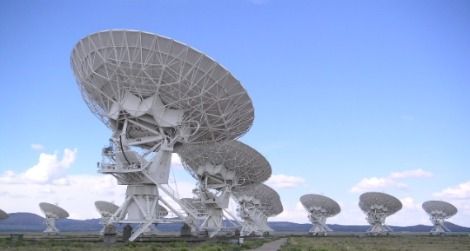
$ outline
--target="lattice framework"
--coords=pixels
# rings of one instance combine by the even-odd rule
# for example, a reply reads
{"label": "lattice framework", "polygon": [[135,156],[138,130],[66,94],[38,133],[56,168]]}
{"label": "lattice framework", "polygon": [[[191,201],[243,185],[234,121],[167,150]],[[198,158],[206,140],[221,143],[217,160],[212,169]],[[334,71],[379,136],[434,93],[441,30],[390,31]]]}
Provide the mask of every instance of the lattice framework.
{"label": "lattice framework", "polygon": [[377,192],[366,192],[361,195],[360,198],[359,206],[363,212],[367,215],[366,219],[371,226],[368,231],[369,232],[375,234],[380,234],[393,231],[389,226],[385,225],[386,216],[387,217],[399,211],[402,207],[402,203],[396,198],[388,194]]}
{"label": "lattice framework", "polygon": [[301,197],[300,200],[305,209],[309,212],[308,218],[312,223],[312,227],[309,232],[317,235],[321,234],[326,235],[327,232],[332,231],[326,224],[326,218],[334,216],[338,214],[341,210],[339,204],[335,201],[328,197],[322,195],[314,194],[306,194]]}
{"label": "lattice framework", "polygon": [[[73,50],[72,55],[72,65],[84,99],[93,113],[112,129],[117,129],[121,125],[110,115],[113,111],[113,105],[120,104],[128,93],[135,95],[139,99],[144,100],[156,94],[163,104],[164,108],[184,112],[181,124],[174,126],[184,126],[191,129],[191,135],[184,142],[199,143],[213,142],[237,138],[250,129],[254,116],[254,110],[250,99],[238,80],[219,64],[202,53],[186,45],[162,36],[138,31],[110,30],[93,34],[80,40]],[[136,137],[154,136],[150,132],[138,126],[131,125],[128,133],[130,137]],[[138,116],[138,122],[158,130],[158,120],[147,114]],[[129,112],[120,111],[120,117],[129,116]]]}
{"label": "lattice framework", "polygon": [[453,216],[458,212],[457,208],[453,205],[447,202],[443,201],[438,201],[435,200],[431,201],[427,201],[422,204],[422,207],[430,217],[430,221],[433,223],[433,227],[430,232],[436,234],[440,234],[446,232],[452,232],[445,225],[445,220]]}

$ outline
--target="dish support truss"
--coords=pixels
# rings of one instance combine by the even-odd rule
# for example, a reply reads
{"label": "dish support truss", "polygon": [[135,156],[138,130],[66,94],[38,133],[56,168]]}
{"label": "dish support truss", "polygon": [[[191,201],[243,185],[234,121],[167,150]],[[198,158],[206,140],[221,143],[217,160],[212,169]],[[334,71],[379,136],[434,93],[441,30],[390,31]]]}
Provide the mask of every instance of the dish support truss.
{"label": "dish support truss", "polygon": [[328,212],[327,212],[320,207],[321,208],[312,208],[309,212],[308,218],[312,224],[312,228],[308,231],[314,235],[322,235],[326,236],[327,232],[331,232],[332,230],[326,225],[326,221],[328,214]]}
{"label": "dish support truss", "polygon": [[385,221],[387,216],[389,216],[387,210],[383,210],[376,208],[372,208],[371,210],[367,212],[367,216],[366,219],[371,226],[367,231],[367,232],[375,235],[382,234],[390,232],[394,232],[393,231],[389,226],[385,225]]}
{"label": "dish support truss", "polygon": [[45,228],[44,233],[51,234],[57,234],[61,231],[56,227],[55,223],[57,218],[56,217],[48,216],[46,214],[45,222],[46,226],[46,230]]}
{"label": "dish support truss", "polygon": [[430,215],[430,219],[433,224],[433,227],[430,232],[432,234],[442,234],[446,232],[452,232],[444,225],[445,223],[445,219],[449,216],[443,212],[439,211],[435,211]]}
{"label": "dish support truss", "polygon": [[109,225],[112,225],[111,221],[112,215],[108,215],[110,216],[102,216],[100,220],[100,225],[101,223],[102,227],[99,233],[101,234],[99,235],[104,235],[106,227]]}
{"label": "dish support truss", "polygon": [[235,178],[235,172],[227,169],[222,165],[216,166],[206,163],[207,164],[197,169],[197,174],[192,168],[185,168],[190,172],[192,176],[198,179],[197,189],[194,191],[196,196],[205,208],[205,214],[201,219],[201,224],[199,225],[199,229],[207,232],[211,238],[217,235],[224,227],[224,217],[234,226],[239,226],[240,224],[232,214],[228,210],[230,199],[232,186],[237,184]]}
{"label": "dish support truss", "polygon": [[267,221],[267,216],[258,208],[257,208],[255,203],[244,201],[240,201],[237,210],[238,214],[243,221],[241,223],[242,227],[240,231],[240,236],[245,236],[256,235],[260,236],[267,232],[272,232],[273,230],[268,226]]}
{"label": "dish support truss", "polygon": [[[109,220],[109,224],[118,223],[136,223],[140,225],[131,236],[129,240],[133,241],[139,236],[144,233],[152,230],[153,224],[158,223],[166,223],[176,221],[161,218],[158,207],[159,201],[179,217],[179,221],[183,221],[194,229],[198,229],[194,221],[197,216],[197,211],[188,204],[181,202],[176,193],[168,184],[171,162],[171,157],[174,144],[180,136],[177,129],[171,136],[162,130],[160,132],[152,129],[134,119],[126,118],[122,121],[122,128],[120,132],[115,132],[110,142],[110,146],[103,148],[102,154],[103,160],[98,166],[100,172],[104,174],[111,174],[118,180],[118,184],[127,186],[125,201]],[[147,136],[139,138],[127,138],[127,129],[129,123],[135,127],[139,127],[144,130],[154,133],[154,136]],[[180,206],[184,212],[179,211],[172,206],[169,202],[160,195],[160,191],[164,193]],[[142,152],[133,151],[132,148],[150,144],[154,146]]]}

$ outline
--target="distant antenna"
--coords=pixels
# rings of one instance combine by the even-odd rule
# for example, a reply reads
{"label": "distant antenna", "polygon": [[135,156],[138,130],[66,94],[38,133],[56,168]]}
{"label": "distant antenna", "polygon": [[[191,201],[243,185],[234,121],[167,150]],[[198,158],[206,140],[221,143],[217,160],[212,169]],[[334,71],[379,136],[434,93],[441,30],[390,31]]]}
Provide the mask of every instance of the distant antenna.
{"label": "distant antenna", "polygon": [[368,222],[371,226],[366,232],[376,235],[387,233],[393,231],[389,226],[385,225],[386,216],[387,217],[399,211],[402,207],[402,203],[396,198],[390,195],[384,193],[376,192],[366,192],[361,195],[360,198],[359,206],[362,210],[367,216],[366,218]]}
{"label": "distant antenna", "polygon": [[328,231],[332,231],[326,224],[326,220],[328,217],[332,217],[340,213],[341,209],[338,203],[332,199],[328,197],[322,195],[316,194],[306,194],[301,197],[300,200],[305,209],[309,212],[308,218],[309,218],[313,225],[309,232],[315,235],[326,235]]}
{"label": "distant antenna", "polygon": [[56,218],[57,219],[61,219],[69,217],[69,215],[67,211],[56,205],[50,203],[44,202],[42,202],[38,204],[45,217],[45,223],[47,227],[44,232],[47,233],[58,233],[60,232],[55,225]]}
{"label": "distant antenna", "polygon": [[228,208],[231,191],[235,188],[263,182],[269,178],[271,174],[271,168],[269,162],[259,153],[254,149],[243,143],[238,141],[230,141],[221,143],[182,146],[175,149],[179,155],[186,170],[190,172],[192,176],[198,180],[198,194],[207,211],[207,215],[200,227],[203,230],[207,231],[210,237],[214,236],[223,228],[223,211]]}
{"label": "distant antenna", "polygon": [[433,223],[433,227],[430,232],[433,234],[442,234],[446,232],[451,232],[445,225],[445,220],[453,216],[457,213],[457,208],[453,205],[447,202],[443,201],[431,200],[433,201],[427,201],[422,204],[422,207],[430,217],[431,222]]}
{"label": "distant antenna", "polygon": [[275,216],[279,214],[284,210],[278,193],[270,187],[264,184],[255,184],[248,186],[235,188],[233,192],[234,198],[237,201],[238,205],[237,211],[241,219],[243,219],[242,226],[240,233],[241,236],[258,235],[262,235],[268,232],[274,231],[268,226],[267,218]]}
{"label": "distant antenna", "polygon": [[6,212],[0,209],[0,220],[2,220],[8,218],[9,216]]}
{"label": "distant antenna", "polygon": [[101,235],[103,235],[106,227],[108,225],[113,225],[110,222],[111,217],[114,215],[119,208],[118,206],[110,202],[104,201],[95,201],[95,206],[98,212],[100,213],[101,217],[100,223],[104,226],[103,227],[100,232]]}

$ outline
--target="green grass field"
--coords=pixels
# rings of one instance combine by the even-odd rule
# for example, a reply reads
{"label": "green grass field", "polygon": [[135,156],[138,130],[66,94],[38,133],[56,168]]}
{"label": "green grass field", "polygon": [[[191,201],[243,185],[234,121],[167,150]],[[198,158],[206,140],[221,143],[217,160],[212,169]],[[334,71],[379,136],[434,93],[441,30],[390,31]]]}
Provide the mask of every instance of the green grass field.
{"label": "green grass field", "polygon": [[449,250],[462,251],[470,251],[470,236],[466,235],[432,236],[421,235],[391,235],[393,236],[373,237],[336,236],[320,237],[290,237],[286,245],[282,247],[281,251],[370,251],[393,251],[397,250],[404,251],[445,251]]}
{"label": "green grass field", "polygon": [[[49,238],[38,235],[30,235],[19,241],[13,241],[5,235],[0,238],[0,251],[7,251],[116,251],[232,251],[245,250],[258,247],[265,243],[273,240],[276,238],[254,239],[245,239],[244,245],[239,245],[235,243],[231,243],[226,239],[215,239],[194,241],[177,240],[173,239],[148,240],[143,242],[124,243],[119,242],[109,246],[105,245],[98,237],[69,235],[67,236]],[[321,237],[299,236],[289,237],[286,245],[282,247],[281,251],[393,251],[397,250],[404,251],[445,251],[450,250],[461,251],[470,251],[470,235],[464,235],[432,236],[424,235],[395,235],[379,237],[375,237],[344,235],[331,235],[333,236]]]}
{"label": "green grass field", "polygon": [[0,238],[0,250],[3,251],[83,251],[140,251],[207,251],[236,251],[250,249],[258,247],[264,243],[273,240],[271,239],[254,239],[246,240],[241,246],[235,243],[231,243],[227,241],[215,240],[210,240],[197,242],[175,241],[154,241],[123,243],[116,243],[108,246],[100,241],[74,240],[48,239],[49,238],[37,239],[26,239],[18,241],[13,241],[9,238]]}

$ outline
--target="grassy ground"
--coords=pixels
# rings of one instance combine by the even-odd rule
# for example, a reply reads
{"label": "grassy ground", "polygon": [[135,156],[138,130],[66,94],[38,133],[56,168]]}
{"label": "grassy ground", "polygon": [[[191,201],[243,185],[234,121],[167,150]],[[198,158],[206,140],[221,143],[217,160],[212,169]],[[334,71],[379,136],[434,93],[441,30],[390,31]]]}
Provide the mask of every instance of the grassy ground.
{"label": "grassy ground", "polygon": [[437,236],[402,235],[398,236],[368,237],[339,236],[319,237],[289,237],[287,245],[282,247],[281,251],[366,251],[370,250],[385,251],[425,251],[470,250],[470,236],[466,235]]}
{"label": "grassy ground", "polygon": [[149,242],[141,243],[137,242],[129,243],[118,243],[108,246],[101,242],[74,241],[52,240],[25,240],[14,243],[9,239],[5,238],[0,240],[0,250],[5,251],[83,251],[138,251],[236,251],[249,249],[258,247],[270,239],[263,240],[259,239],[245,240],[244,244],[240,245],[226,242],[208,241],[197,243],[193,243],[182,241],[160,242]]}

